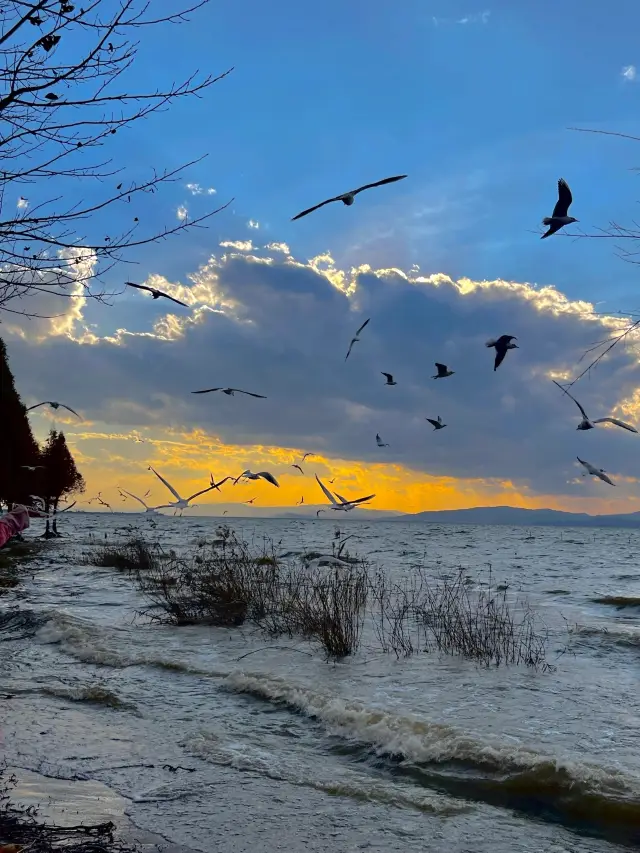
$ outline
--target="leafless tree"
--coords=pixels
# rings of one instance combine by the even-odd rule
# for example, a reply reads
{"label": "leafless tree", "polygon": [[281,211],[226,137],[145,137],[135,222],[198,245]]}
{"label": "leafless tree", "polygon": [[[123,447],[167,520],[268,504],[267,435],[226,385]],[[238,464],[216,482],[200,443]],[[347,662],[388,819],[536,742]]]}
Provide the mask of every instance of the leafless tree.
{"label": "leafless tree", "polygon": [[[186,218],[159,231],[145,229],[136,213],[136,202],[165,183],[178,180],[184,170],[198,160],[164,171],[152,170],[144,177],[128,175],[126,168],[95,152],[132,124],[167,107],[176,100],[192,95],[199,96],[233,69],[216,76],[201,76],[198,72],[179,83],[174,82],[151,91],[136,91],[128,80],[146,27],[186,23],[190,14],[207,4],[209,0],[197,0],[192,6],[171,10],[171,0],[155,3],[136,0],[5,0],[0,6],[0,309],[29,315],[31,311],[20,299],[39,292],[72,298],[81,295],[104,301],[108,295],[101,278],[117,262],[129,260],[129,251],[199,225],[227,205],[193,219]],[[81,198],[85,188],[91,191],[91,201]],[[151,13],[152,5],[162,11],[158,17]],[[111,225],[105,229],[105,212]]]}

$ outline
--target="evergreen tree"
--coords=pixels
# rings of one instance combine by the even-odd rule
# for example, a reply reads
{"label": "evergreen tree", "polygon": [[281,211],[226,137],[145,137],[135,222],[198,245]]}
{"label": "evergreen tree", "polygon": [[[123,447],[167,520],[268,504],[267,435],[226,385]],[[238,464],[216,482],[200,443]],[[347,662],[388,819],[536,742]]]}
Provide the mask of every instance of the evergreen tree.
{"label": "evergreen tree", "polygon": [[29,494],[39,494],[38,490],[41,470],[29,471],[24,466],[33,466],[41,464],[39,447],[32,433],[26,410],[15,388],[14,378],[10,369],[5,343],[0,338],[0,501],[8,505],[12,503],[30,503]]}
{"label": "evergreen tree", "polygon": [[[45,501],[47,512],[51,511],[56,512],[61,498],[76,493],[82,493],[85,489],[85,481],[76,467],[73,457],[67,445],[64,433],[52,429],[41,455],[41,463],[44,467],[42,474],[42,489],[41,494]],[[47,519],[45,536],[52,536]],[[56,521],[54,517],[53,526],[53,535],[57,535]]]}

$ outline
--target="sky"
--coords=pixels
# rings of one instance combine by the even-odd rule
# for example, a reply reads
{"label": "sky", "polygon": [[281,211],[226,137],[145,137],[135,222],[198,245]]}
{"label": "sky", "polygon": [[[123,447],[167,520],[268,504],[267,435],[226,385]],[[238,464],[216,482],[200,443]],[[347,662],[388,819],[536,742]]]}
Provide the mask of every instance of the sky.
{"label": "sky", "polygon": [[[637,215],[640,141],[571,130],[582,127],[640,136],[640,6],[627,0],[606,8],[590,0],[526,3],[428,0],[327,0],[323,4],[216,0],[183,25],[146,31],[128,83],[140,90],[191,74],[233,72],[197,98],[186,100],[112,138],[109,153],[129,180],[147,176],[151,165],[168,169],[207,154],[173,183],[137,203],[136,213],[150,230],[198,216],[233,199],[207,226],[136,251],[104,276],[106,286],[120,290],[127,279],[160,287],[188,304],[187,309],[129,290],[104,304],[79,297],[55,303],[44,295],[28,304],[41,313],[64,313],[53,321],[0,317],[19,391],[28,405],[51,398],[76,408],[82,421],[42,408],[31,419],[39,440],[53,426],[64,429],[87,484],[85,503],[99,492],[117,509],[134,509],[118,497],[117,485],[159,504],[171,497],[147,467],[152,465],[186,495],[244,469],[273,471],[281,488],[259,481],[203,496],[193,514],[214,514],[255,496],[255,508],[326,503],[312,475],[331,480],[347,498],[375,492],[372,509],[408,512],[503,504],[593,512],[640,511],[640,437],[612,427],[577,433],[578,409],[550,381],[576,377],[584,351],[621,324],[614,313],[640,306],[637,266],[616,256],[616,240],[560,237],[540,242],[541,219],[552,213],[559,176],[573,188],[575,228],[596,235],[612,221],[629,225]],[[640,427],[640,367],[634,344],[618,349],[572,389],[592,417],[615,415]],[[328,197],[396,173],[408,179],[360,195],[351,208],[335,203],[293,223],[292,215]],[[487,339],[512,333],[519,344],[496,373]],[[229,385],[266,395],[267,399],[189,394],[195,389]],[[90,224],[97,234],[118,230],[132,209],[123,207]],[[609,472],[616,487],[583,476],[576,455]],[[368,316],[372,318],[346,364],[343,357],[355,331]],[[456,373],[443,381],[432,381],[435,360],[447,363]],[[29,204],[44,200],[48,187],[30,186]],[[85,185],[81,197],[97,201],[105,187]],[[435,433],[425,419],[440,415],[448,427]],[[397,386],[385,387],[381,370],[395,374]],[[308,451],[304,475],[292,467]],[[390,446],[379,449],[376,433]]]}

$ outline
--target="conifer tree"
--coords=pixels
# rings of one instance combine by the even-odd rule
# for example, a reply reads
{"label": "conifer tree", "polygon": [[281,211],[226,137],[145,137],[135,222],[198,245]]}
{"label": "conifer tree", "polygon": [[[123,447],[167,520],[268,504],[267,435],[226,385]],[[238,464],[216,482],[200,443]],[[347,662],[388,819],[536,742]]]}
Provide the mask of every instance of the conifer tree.
{"label": "conifer tree", "polygon": [[0,338],[0,501],[5,504],[30,502],[29,494],[38,494],[40,469],[30,471],[23,466],[35,466],[41,464],[39,447],[32,433],[26,410],[16,390],[4,342]]}
{"label": "conifer tree", "polygon": [[[52,429],[41,455],[41,463],[44,467],[42,474],[42,495],[44,499],[47,512],[57,512],[60,498],[82,492],[86,489],[84,479],[78,470],[63,433]],[[49,523],[47,519],[45,536],[51,536]],[[53,523],[53,535],[58,535],[55,517]]]}

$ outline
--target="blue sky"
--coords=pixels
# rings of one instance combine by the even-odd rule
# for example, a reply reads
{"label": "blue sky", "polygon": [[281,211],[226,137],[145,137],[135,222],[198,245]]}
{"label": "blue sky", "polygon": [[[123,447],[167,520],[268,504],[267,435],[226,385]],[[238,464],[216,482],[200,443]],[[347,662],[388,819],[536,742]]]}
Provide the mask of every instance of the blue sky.
{"label": "blue sky", "polygon": [[[64,321],[34,323],[11,333],[10,354],[26,399],[65,399],[92,424],[67,424],[91,485],[114,477],[144,490],[148,464],[193,478],[195,488],[211,465],[227,474],[226,466],[277,465],[284,477],[301,450],[316,451],[324,477],[340,469],[355,491],[376,479],[382,508],[416,509],[518,501],[562,507],[636,509],[640,493],[640,468],[629,458],[630,433],[604,428],[576,434],[575,407],[550,384],[551,376],[570,376],[585,348],[611,331],[594,323],[577,301],[585,300],[608,312],[639,307],[638,268],[615,257],[615,240],[539,239],[541,219],[552,212],[561,175],[574,190],[572,213],[589,234],[615,220],[628,225],[638,213],[640,142],[568,130],[572,126],[640,134],[640,6],[627,0],[615,4],[615,16],[591,2],[437,2],[410,0],[326,0],[323,4],[218,0],[193,15],[190,24],[147,31],[126,86],[142,92],[199,71],[216,76],[235,65],[233,73],[197,98],[185,100],[110,139],[110,155],[126,168],[117,180],[141,180],[152,166],[170,168],[207,154],[178,181],[92,222],[98,240],[136,216],[151,232],[176,223],[181,207],[193,218],[234,198],[205,228],[132,252],[133,266],[119,266],[105,276],[108,284],[150,280],[188,302],[186,311],[128,290],[109,307],[89,301]],[[640,422],[640,363],[633,351],[619,348],[577,395],[589,410]],[[352,208],[334,204],[294,223],[289,219],[300,210],[359,185],[406,172],[407,180],[360,195]],[[624,488],[606,491],[575,473],[576,454],[613,472]],[[504,333],[517,335],[521,347],[495,375],[484,341]],[[205,384],[264,390],[270,399],[191,397],[187,392]],[[340,373],[349,336],[370,312],[374,319],[347,372]],[[443,384],[429,379],[435,359],[450,361],[457,374]],[[426,434],[424,418],[440,414],[451,423],[443,438]],[[398,371],[401,383],[389,394],[381,385],[380,370]],[[315,257],[330,253],[333,272],[320,271]],[[150,442],[124,446],[135,428]],[[292,480],[284,502],[299,498],[300,483]],[[84,187],[89,202],[110,189]],[[390,446],[381,451],[373,440],[378,430]],[[33,187],[32,204],[51,187]],[[382,274],[352,272],[365,263]]]}
{"label": "blue sky", "polygon": [[[171,74],[178,79],[195,67],[215,74],[235,65],[234,73],[197,100],[186,102],[121,136],[120,145],[139,148],[134,160],[172,165],[206,152],[207,159],[189,172],[186,179],[217,188],[216,202],[236,198],[231,210],[213,219],[209,230],[139,254],[145,272],[163,257],[165,274],[182,274],[207,256],[216,240],[256,238],[245,225],[249,218],[260,223],[260,237],[287,242],[298,254],[309,256],[329,248],[340,262],[411,266],[479,279],[501,277],[560,286],[569,296],[604,299],[624,308],[635,292],[636,270],[614,258],[611,241],[554,240],[541,244],[532,232],[553,207],[556,179],[564,175],[574,191],[574,213],[588,231],[616,216],[625,222],[636,213],[637,177],[627,170],[637,163],[638,143],[567,131],[573,125],[639,133],[640,81],[622,78],[622,68],[640,63],[640,8],[631,2],[616,2],[613,16],[594,3],[432,2],[425,0],[348,2],[333,0],[320,4],[221,0],[195,14],[191,24],[157,30],[145,43],[134,75],[145,86],[157,79],[159,55],[171,56]],[[289,217],[319,199],[397,172],[410,175],[406,182],[359,198],[357,212],[336,205],[294,224]],[[209,197],[190,199],[180,185],[166,189],[153,213],[160,221],[186,200],[192,215],[207,208]]]}

